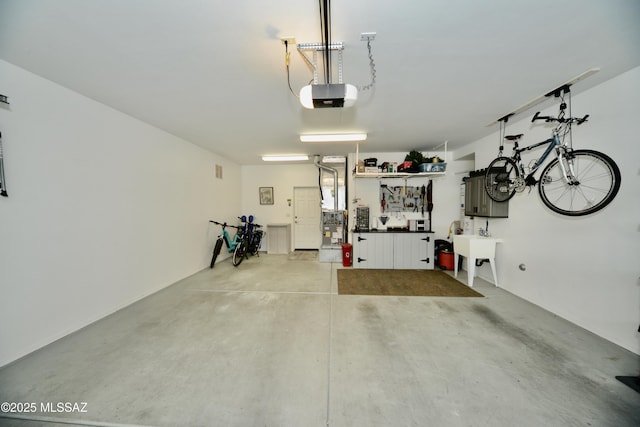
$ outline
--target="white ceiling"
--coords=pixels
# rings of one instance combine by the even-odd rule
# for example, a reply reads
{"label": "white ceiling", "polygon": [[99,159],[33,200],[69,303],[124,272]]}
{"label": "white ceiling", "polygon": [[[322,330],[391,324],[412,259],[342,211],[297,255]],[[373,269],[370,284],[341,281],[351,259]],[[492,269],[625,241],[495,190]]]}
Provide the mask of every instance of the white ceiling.
{"label": "white ceiling", "polygon": [[[370,138],[359,149],[370,152],[426,151],[448,139],[450,149],[471,142],[498,130],[486,124],[591,68],[598,67],[602,70],[572,87],[575,94],[640,65],[640,0],[394,0],[333,0],[332,5],[332,40],[344,42],[344,82],[361,87],[371,81],[366,44],[359,39],[362,32],[377,32],[372,45],[377,77],[374,90],[360,92],[356,107],[344,109],[304,110],[287,86],[282,37],[293,36],[298,43],[321,42],[318,0],[234,0],[0,0],[0,58],[242,164],[260,164],[262,154],[345,154],[354,150],[354,144],[304,145],[299,142],[299,133],[366,131]],[[296,92],[313,77],[310,71],[294,48],[291,57],[291,84]]]}

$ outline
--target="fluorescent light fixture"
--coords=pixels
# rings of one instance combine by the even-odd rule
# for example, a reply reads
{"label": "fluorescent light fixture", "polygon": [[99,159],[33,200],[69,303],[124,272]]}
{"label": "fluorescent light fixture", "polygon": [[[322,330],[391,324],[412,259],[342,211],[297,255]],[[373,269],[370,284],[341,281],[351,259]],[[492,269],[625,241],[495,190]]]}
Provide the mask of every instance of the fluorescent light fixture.
{"label": "fluorescent light fixture", "polygon": [[363,141],[367,139],[367,133],[354,133],[352,134],[314,134],[300,135],[300,141],[308,143],[321,142],[346,142]]}
{"label": "fluorescent light fixture", "polygon": [[342,156],[324,156],[322,159],[322,163],[345,163],[346,161],[346,157]]}
{"label": "fluorescent light fixture", "polygon": [[264,155],[266,156],[262,156],[262,160],[265,161],[308,161],[309,159],[308,155]]}

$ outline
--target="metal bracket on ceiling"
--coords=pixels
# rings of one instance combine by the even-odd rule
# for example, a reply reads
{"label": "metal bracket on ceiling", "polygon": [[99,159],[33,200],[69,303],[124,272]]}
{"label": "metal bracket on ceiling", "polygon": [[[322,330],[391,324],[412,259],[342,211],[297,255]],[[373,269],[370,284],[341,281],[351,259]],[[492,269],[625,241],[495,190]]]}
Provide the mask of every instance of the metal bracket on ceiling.
{"label": "metal bracket on ceiling", "polygon": [[[325,45],[322,43],[297,43],[297,49],[313,72],[313,84],[319,84],[318,71],[318,52],[325,52]],[[329,45],[329,51],[337,51],[338,59],[338,83],[343,83],[343,54],[344,46],[343,42],[331,42]],[[308,57],[307,52],[312,52],[313,56],[312,59]]]}
{"label": "metal bracket on ceiling", "polygon": [[598,72],[601,68],[591,68],[582,73],[543,95],[537,97],[531,100],[507,114],[487,124],[488,127],[500,122],[506,122],[509,117],[525,111],[553,95],[559,97],[562,91],[568,92],[570,86]]}

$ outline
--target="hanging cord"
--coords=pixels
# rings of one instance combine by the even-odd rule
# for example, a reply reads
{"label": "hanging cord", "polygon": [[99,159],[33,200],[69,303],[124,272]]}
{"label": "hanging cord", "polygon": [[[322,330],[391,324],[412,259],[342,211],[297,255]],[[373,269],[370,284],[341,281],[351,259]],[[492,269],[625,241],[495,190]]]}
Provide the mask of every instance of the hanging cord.
{"label": "hanging cord", "polygon": [[7,197],[8,197],[8,194],[6,190],[6,182],[4,170],[4,161],[2,145],[2,136],[0,132],[0,196]]}
{"label": "hanging cord", "polygon": [[374,87],[376,80],[376,73],[375,64],[372,53],[371,44],[371,40],[367,38],[367,43],[369,62],[370,66],[371,76],[372,77],[371,81],[368,85],[360,87],[358,87],[358,91],[363,91],[368,90]]}
{"label": "hanging cord", "polygon": [[284,39],[285,49],[285,62],[287,77],[287,82],[289,89],[292,94],[298,98],[299,98],[299,94],[295,93],[291,86],[290,75],[290,53],[288,49],[288,41]]}
{"label": "hanging cord", "polygon": [[[569,89],[565,89],[560,97],[561,104],[560,105],[560,110],[558,114],[558,118],[559,126],[558,124],[559,135],[562,140],[563,145],[567,135],[568,137],[568,144],[565,144],[567,147],[572,148],[572,131],[571,120],[572,116],[571,109],[571,93]],[[565,112],[568,108],[569,118],[565,120]],[[565,102],[565,95],[568,94],[568,103]]]}
{"label": "hanging cord", "polygon": [[[569,118],[572,119],[573,117],[571,109],[571,103],[572,105],[571,98],[571,93],[570,89],[567,89],[568,97],[569,101],[568,102]],[[571,150],[572,148],[572,124],[570,121],[568,127],[569,141],[568,146]]]}
{"label": "hanging cord", "polygon": [[321,168],[318,168],[318,186],[320,191],[321,201],[322,203],[324,200],[324,196],[322,190],[322,172],[323,172]]}
{"label": "hanging cord", "polygon": [[503,153],[504,145],[504,139],[506,135],[506,124],[508,120],[508,117],[505,117],[499,121],[499,150],[498,157],[502,157]]}

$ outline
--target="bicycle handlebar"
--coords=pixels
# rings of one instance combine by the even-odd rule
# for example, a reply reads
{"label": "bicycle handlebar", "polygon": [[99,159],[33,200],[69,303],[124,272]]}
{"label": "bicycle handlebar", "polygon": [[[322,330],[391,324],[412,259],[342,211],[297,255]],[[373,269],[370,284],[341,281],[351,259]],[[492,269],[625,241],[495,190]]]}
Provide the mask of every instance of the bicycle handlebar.
{"label": "bicycle handlebar", "polygon": [[579,125],[583,123],[586,122],[589,116],[588,114],[586,115],[582,118],[578,118],[576,122],[578,126]]}
{"label": "bicycle handlebar", "polygon": [[[244,220],[243,222],[254,227],[259,228],[264,226],[262,225]],[[236,217],[239,219],[242,221],[242,217]]]}
{"label": "bicycle handlebar", "polygon": [[228,227],[237,228],[235,229],[239,229],[242,227],[227,224],[225,221],[225,223],[221,223],[213,220],[209,220],[209,222],[214,223],[214,224],[222,226],[223,228]]}
{"label": "bicycle handlebar", "polygon": [[[244,228],[239,226],[230,225],[225,222],[226,223],[221,223],[217,221],[211,220],[209,220],[210,223],[214,223],[214,224],[222,226],[223,228],[228,227],[239,229]],[[257,228],[260,228],[264,226],[256,223],[251,223],[251,225]],[[237,217],[240,219],[241,219],[241,217]]]}
{"label": "bicycle handlebar", "polygon": [[582,123],[586,122],[589,116],[588,114],[581,118],[572,117],[568,118],[560,118],[549,116],[540,116],[540,112],[536,112],[531,121],[532,123],[538,120],[543,120],[546,122],[552,122],[556,121],[562,123],[574,123],[574,122],[578,125],[582,124]]}

